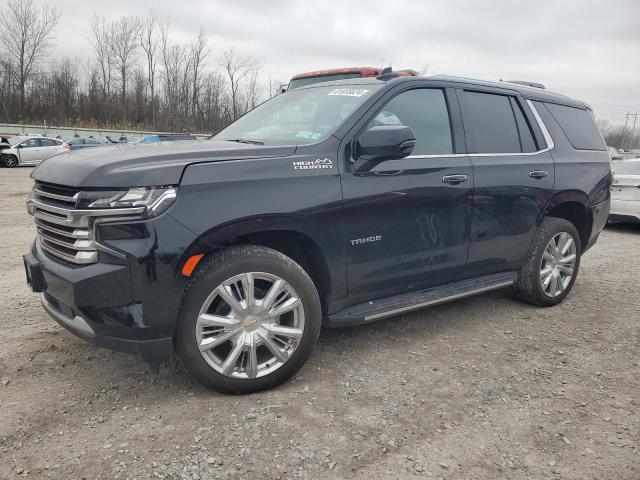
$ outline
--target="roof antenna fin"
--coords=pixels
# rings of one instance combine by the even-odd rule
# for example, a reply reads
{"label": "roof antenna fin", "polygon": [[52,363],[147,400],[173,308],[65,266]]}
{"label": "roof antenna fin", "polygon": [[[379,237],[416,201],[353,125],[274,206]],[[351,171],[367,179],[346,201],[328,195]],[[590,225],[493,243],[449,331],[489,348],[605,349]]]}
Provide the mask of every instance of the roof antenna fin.
{"label": "roof antenna fin", "polygon": [[391,66],[384,68],[381,73],[377,78],[379,80],[386,81],[399,76],[398,74],[393,72]]}

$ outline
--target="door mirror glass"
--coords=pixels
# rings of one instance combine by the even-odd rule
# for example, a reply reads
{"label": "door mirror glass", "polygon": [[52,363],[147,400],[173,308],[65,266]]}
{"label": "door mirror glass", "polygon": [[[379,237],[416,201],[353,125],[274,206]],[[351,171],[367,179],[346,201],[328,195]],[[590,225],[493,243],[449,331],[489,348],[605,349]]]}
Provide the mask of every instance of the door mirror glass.
{"label": "door mirror glass", "polygon": [[404,125],[377,125],[369,128],[360,135],[356,144],[356,158],[360,163],[365,162],[370,165],[387,160],[401,159],[411,154],[416,142],[416,138],[411,128]]}

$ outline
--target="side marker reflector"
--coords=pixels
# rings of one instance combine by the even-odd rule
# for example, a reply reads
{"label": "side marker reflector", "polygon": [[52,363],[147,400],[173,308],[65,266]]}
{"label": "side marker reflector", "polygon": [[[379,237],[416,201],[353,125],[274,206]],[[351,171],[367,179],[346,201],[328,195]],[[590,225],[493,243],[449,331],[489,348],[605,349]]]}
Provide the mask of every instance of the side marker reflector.
{"label": "side marker reflector", "polygon": [[193,272],[202,258],[204,257],[204,254],[198,254],[192,256],[188,258],[183,267],[181,272],[183,276],[190,277]]}

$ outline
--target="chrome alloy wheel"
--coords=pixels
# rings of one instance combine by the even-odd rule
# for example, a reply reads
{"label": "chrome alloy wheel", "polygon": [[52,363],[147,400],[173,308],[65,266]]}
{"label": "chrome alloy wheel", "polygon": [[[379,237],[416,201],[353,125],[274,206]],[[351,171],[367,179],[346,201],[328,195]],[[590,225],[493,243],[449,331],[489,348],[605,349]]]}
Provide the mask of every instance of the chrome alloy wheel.
{"label": "chrome alloy wheel", "polygon": [[540,268],[540,280],[542,289],[545,294],[551,297],[555,297],[559,295],[568,287],[574,274],[576,258],[576,245],[572,236],[566,232],[560,232],[551,239],[544,250]]}
{"label": "chrome alloy wheel", "polygon": [[273,372],[285,364],[297,348],[304,332],[304,309],[301,299],[291,285],[281,278],[273,274],[258,272],[242,273],[228,279],[216,287],[207,298],[201,308],[196,323],[196,338],[202,357],[215,371],[226,376],[242,379],[250,379],[260,377]]}

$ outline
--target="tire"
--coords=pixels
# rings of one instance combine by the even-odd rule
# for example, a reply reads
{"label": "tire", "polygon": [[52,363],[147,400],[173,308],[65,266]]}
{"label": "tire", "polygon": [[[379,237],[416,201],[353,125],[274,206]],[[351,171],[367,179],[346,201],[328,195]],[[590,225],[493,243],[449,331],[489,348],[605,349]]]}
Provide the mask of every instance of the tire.
{"label": "tire", "polygon": [[[517,297],[526,302],[542,307],[554,306],[562,302],[571,290],[578,274],[580,264],[581,250],[580,237],[574,225],[563,218],[547,217],[543,221],[537,232],[530,250],[521,269],[515,287]],[[562,235],[568,235],[574,244],[568,246],[560,242],[568,238]],[[563,254],[561,250],[567,247],[567,253]],[[572,271],[572,276],[568,277],[568,269]],[[572,261],[566,260],[575,255]],[[561,247],[554,251],[557,246]]]}
{"label": "tire", "polygon": [[[176,333],[176,349],[183,366],[195,380],[207,387],[223,393],[234,394],[250,393],[275,387],[295,374],[307,360],[319,335],[321,323],[321,305],[315,285],[307,273],[290,258],[275,250],[260,246],[240,246],[230,248],[206,258],[198,267],[187,287]],[[273,312],[285,311],[288,307],[287,312],[275,318]],[[273,295],[278,289],[282,290],[281,295]]]}
{"label": "tire", "polygon": [[13,155],[3,155],[3,163],[5,167],[9,168],[13,168],[17,166],[18,162],[17,158]]}

